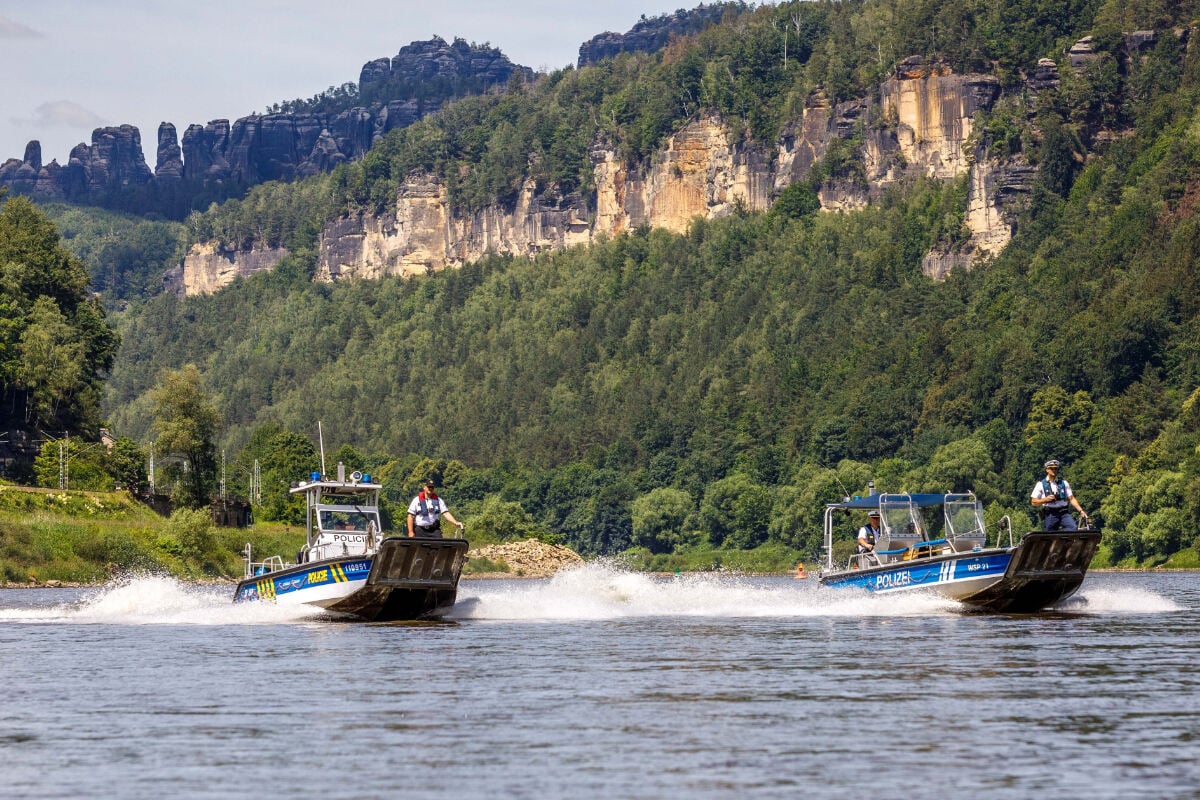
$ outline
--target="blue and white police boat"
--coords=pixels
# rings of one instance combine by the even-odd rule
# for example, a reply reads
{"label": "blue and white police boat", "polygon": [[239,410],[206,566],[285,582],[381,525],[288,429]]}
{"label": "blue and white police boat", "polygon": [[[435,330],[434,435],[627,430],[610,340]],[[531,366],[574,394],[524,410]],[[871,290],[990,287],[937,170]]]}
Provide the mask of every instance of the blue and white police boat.
{"label": "blue and white police boat", "polygon": [[[823,586],[858,589],[881,594],[928,591],[959,602],[971,610],[1018,613],[1033,612],[1055,605],[1073,594],[1082,583],[1100,540],[1100,531],[1088,528],[1075,531],[1030,531],[1015,541],[1009,517],[1000,520],[994,539],[986,532],[981,504],[971,492],[960,494],[871,494],[827,504],[824,514],[823,565],[818,579]],[[881,521],[874,551],[851,555],[847,563],[835,565],[833,550],[835,527],[858,529],[866,512],[878,510]]]}
{"label": "blue and white police boat", "polygon": [[343,464],[338,464],[338,479],[327,479],[316,471],[289,491],[306,497],[306,543],[291,564],[278,555],[255,562],[247,542],[244,576],[235,589],[234,602],[263,601],[279,604],[313,606],[334,616],[369,621],[413,620],[438,617],[453,606],[469,543],[464,539],[383,535],[378,503],[382,486],[371,481],[371,476],[356,471],[347,478]]}

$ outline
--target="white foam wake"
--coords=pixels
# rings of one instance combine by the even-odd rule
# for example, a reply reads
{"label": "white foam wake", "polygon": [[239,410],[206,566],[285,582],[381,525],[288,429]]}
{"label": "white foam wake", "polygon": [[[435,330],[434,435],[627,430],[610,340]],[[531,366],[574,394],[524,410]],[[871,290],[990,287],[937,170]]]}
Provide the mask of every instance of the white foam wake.
{"label": "white foam wake", "polygon": [[[460,586],[459,602],[450,616],[456,619],[530,620],[594,620],[658,616],[755,617],[900,617],[962,614],[965,609],[960,604],[927,592],[877,594],[820,587],[815,579],[758,578],[726,573],[707,573],[665,578],[630,572],[609,564],[593,562],[559,574],[548,580],[516,581],[466,581]],[[1125,586],[1090,587],[1086,582],[1082,591],[1055,609],[1060,612],[1090,614],[1164,613],[1180,609],[1172,600],[1145,589]]]}
{"label": "white foam wake", "polygon": [[[609,564],[593,562],[547,579],[500,581],[466,579],[459,587],[458,602],[447,618],[455,620],[596,620],[648,617],[724,617],[728,618],[805,617],[890,617],[952,615],[963,612],[961,605],[928,593],[877,594],[821,588],[815,579],[759,578],[727,573],[711,573],[666,577],[637,573]],[[233,625],[303,622],[321,618],[321,611],[304,606],[279,606],[268,603],[231,603],[232,587],[199,586],[164,577],[127,577],[96,589],[85,590],[74,602],[0,609],[0,622],[151,625],[158,624]],[[1173,600],[1146,589],[1107,582],[1101,585],[1085,583],[1081,591],[1055,610],[1068,613],[1093,614],[1163,613],[1181,610]]]}
{"label": "white foam wake", "polygon": [[725,617],[907,616],[956,613],[958,604],[932,595],[914,594],[887,597],[851,591],[835,591],[819,587],[815,578],[800,580],[779,578],[765,579],[726,573],[706,573],[665,578],[630,572],[605,564],[592,563],[561,573],[546,581],[468,581],[460,586],[459,603],[452,616],[459,619],[586,620],[658,616]]}
{"label": "white foam wake", "polygon": [[86,590],[80,599],[60,605],[18,608],[0,608],[0,621],[89,624],[185,624],[210,625],[274,623],[308,619],[319,616],[319,612],[307,607],[282,606],[266,603],[232,603],[231,587],[199,586],[160,576],[123,577],[95,590]]}
{"label": "white foam wake", "polygon": [[1069,598],[1057,607],[1057,611],[1080,611],[1085,613],[1108,614],[1164,613],[1183,610],[1177,603],[1152,591],[1134,587],[1090,586],[1085,582],[1078,593]]}

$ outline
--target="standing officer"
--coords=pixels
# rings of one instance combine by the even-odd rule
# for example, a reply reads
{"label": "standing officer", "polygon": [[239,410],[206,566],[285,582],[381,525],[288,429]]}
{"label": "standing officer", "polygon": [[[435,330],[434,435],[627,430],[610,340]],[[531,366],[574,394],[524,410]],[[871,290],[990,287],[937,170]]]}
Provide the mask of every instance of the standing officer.
{"label": "standing officer", "polygon": [[411,502],[408,508],[407,517],[408,536],[442,537],[440,519],[444,518],[459,528],[460,534],[464,526],[453,516],[444,500],[436,494],[434,480],[426,479],[423,483],[423,489]]}
{"label": "standing officer", "polygon": [[1069,511],[1072,506],[1089,525],[1091,520],[1079,503],[1067,481],[1058,477],[1060,465],[1059,460],[1051,459],[1044,463],[1046,477],[1036,483],[1031,494],[1031,503],[1038,511],[1042,518],[1044,531],[1062,530],[1071,531],[1077,530],[1076,520]]}

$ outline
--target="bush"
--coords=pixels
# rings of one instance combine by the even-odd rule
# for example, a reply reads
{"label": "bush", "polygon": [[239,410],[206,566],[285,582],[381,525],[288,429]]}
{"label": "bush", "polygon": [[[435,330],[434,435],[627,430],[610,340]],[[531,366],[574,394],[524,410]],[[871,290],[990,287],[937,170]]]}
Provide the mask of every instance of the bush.
{"label": "bush", "polygon": [[173,512],[166,526],[167,537],[178,542],[182,553],[186,557],[199,560],[208,556],[215,543],[213,526],[209,512],[201,509],[180,509]]}

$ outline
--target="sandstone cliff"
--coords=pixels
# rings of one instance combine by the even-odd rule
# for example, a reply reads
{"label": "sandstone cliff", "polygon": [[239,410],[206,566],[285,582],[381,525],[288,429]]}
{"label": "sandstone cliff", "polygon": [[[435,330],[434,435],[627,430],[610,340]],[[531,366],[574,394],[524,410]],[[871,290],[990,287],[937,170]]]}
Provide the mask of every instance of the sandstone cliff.
{"label": "sandstone cliff", "polygon": [[[988,163],[970,143],[975,113],[992,105],[999,92],[998,80],[989,75],[955,75],[943,66],[905,62],[902,72],[884,83],[877,98],[832,105],[819,93],[810,98],[801,117],[789,124],[772,148],[756,144],[711,115],[693,121],[674,134],[661,151],[642,163],[626,164],[606,142],[597,142],[591,152],[595,197],[544,191],[528,181],[512,206],[494,205],[466,214],[453,208],[437,176],[413,174],[398,190],[394,209],[383,215],[360,214],[330,223],[321,233],[316,280],[422,274],[474,260],[489,252],[526,256],[581,244],[643,225],[683,232],[694,217],[713,218],[730,214],[737,207],[765,211],[783,188],[808,176],[836,138],[860,140],[864,180],[830,180],[819,193],[825,210],[852,209],[872,201],[889,185],[918,174],[945,180],[971,174],[968,223],[972,239],[955,253],[931,254],[924,269],[935,277],[1001,250],[1009,239],[1021,195],[1027,191],[1032,173],[1015,165]],[[240,274],[263,268],[270,252],[226,253],[214,262],[211,246],[196,246],[185,260],[180,286],[185,292],[212,291]]]}

